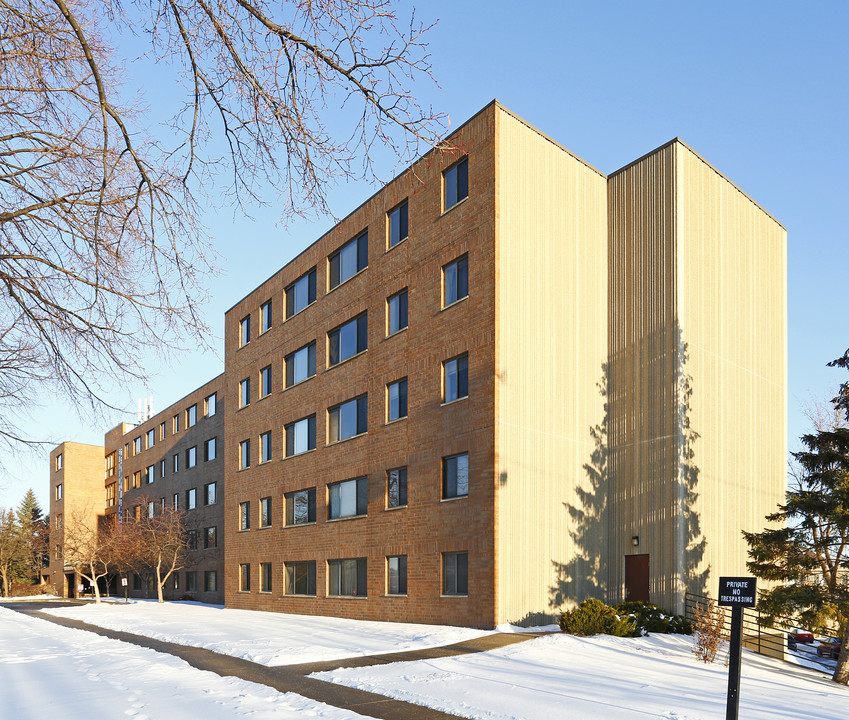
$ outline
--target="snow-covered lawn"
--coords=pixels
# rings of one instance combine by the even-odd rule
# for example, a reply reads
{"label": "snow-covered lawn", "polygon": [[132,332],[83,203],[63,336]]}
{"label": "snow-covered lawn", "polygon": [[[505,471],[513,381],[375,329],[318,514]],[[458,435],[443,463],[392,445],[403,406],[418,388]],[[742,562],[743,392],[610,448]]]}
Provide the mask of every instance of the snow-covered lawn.
{"label": "snow-covered lawn", "polygon": [[132,601],[128,604],[93,604],[49,610],[52,614],[76,619],[105,628],[133,633],[156,639],[210,650],[268,666],[277,666],[436,647],[486,635],[488,631],[466,628],[415,624],[358,621],[332,617],[322,617],[228,609],[219,606],[178,602],[159,604],[154,601]]}
{"label": "snow-covered lawn", "polygon": [[325,705],[291,693],[283,694],[269,687],[195,669],[175,657],[25,616],[8,609],[0,609],[0,718],[11,720],[34,720],[54,716],[70,720],[146,720],[197,718],[216,720],[249,717],[253,720],[294,720],[307,717],[346,720],[363,718],[358,714]]}
{"label": "snow-covered lawn", "polygon": [[[701,719],[721,720],[725,715],[728,669],[721,663],[703,665],[691,654],[691,637],[658,635],[637,639],[605,637],[580,638],[558,634],[480,654],[321,673],[311,676],[472,718],[488,720],[550,720],[557,717],[572,720],[634,720],[638,718]],[[749,720],[779,720],[783,718],[822,720],[846,717],[849,706],[849,691],[812,672],[744,651],[740,698],[740,717]]]}

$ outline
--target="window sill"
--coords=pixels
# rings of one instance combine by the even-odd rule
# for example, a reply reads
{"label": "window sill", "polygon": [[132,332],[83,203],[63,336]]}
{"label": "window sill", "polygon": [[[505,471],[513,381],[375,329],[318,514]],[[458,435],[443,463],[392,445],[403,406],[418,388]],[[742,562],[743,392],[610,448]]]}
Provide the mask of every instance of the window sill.
{"label": "window sill", "polygon": [[409,235],[397,241],[394,245],[388,246],[383,255],[385,255],[389,253],[396,248],[404,244],[409,239]]}
{"label": "window sill", "polygon": [[365,349],[333,365],[329,365],[326,369],[325,372],[338,368],[363,355],[368,352],[368,348]]}
{"label": "window sill", "polygon": [[343,522],[361,519],[367,518],[368,516],[366,513],[361,515],[349,516],[337,518],[328,518],[325,523],[332,523]]}
{"label": "window sill", "polygon": [[299,523],[287,524],[281,527],[285,530],[292,528],[298,528],[303,527],[314,526],[317,524],[316,521],[312,521],[304,523]]}
{"label": "window sill", "polygon": [[270,463],[274,460],[270,458],[271,459],[266,460],[262,460],[258,462],[257,467],[262,466]]}
{"label": "window sill", "polygon": [[256,529],[258,530],[267,530],[272,528],[274,526],[270,525],[264,525],[266,526],[261,526]]}
{"label": "window sill", "polygon": [[384,508],[384,511],[396,511],[405,509],[409,506],[405,504],[406,505],[401,505],[388,507]]}
{"label": "window sill", "polygon": [[262,400],[266,399],[271,396],[272,392],[270,391],[268,394],[260,396],[257,401],[257,402],[261,402]]}
{"label": "window sill", "polygon": [[[310,303],[300,310],[285,318],[281,324],[282,327],[285,323],[303,313],[313,305],[317,302],[317,298],[316,300]],[[285,290],[284,293],[285,295]]]}
{"label": "window sill", "polygon": [[315,594],[305,594],[291,593],[287,593],[282,596],[285,598],[291,597],[300,598],[310,598],[314,599],[318,596]]}
{"label": "window sill", "polygon": [[241,533],[245,533],[250,532],[250,528],[240,528],[237,532]]}
{"label": "window sill", "polygon": [[326,447],[334,447],[357,439],[363,437],[367,436],[367,431],[362,433],[346,438],[328,443]]}
{"label": "window sill", "polygon": [[385,340],[398,336],[407,331],[409,326],[408,325],[396,331],[387,335],[384,339]]}
{"label": "window sill", "polygon": [[467,202],[469,199],[468,195],[463,198],[457,201],[455,204],[448,208],[443,210],[440,216],[440,218],[445,216],[453,210]]}
{"label": "window sill", "polygon": [[285,387],[282,392],[285,392],[289,390],[297,387],[307,382],[315,377],[315,374],[314,374],[302,380],[296,382],[291,385]]}
{"label": "window sill", "polygon": [[468,400],[469,396],[467,394],[466,396],[460,397],[453,400],[446,401],[440,404],[440,407],[444,407],[452,405],[463,401]]}
{"label": "window sill", "polygon": [[405,416],[390,420],[388,420],[384,423],[384,427],[392,425],[399,423],[408,419],[408,415],[405,415]]}
{"label": "window sill", "polygon": [[313,448],[308,450],[300,452],[285,456],[280,461],[284,461],[300,457],[316,452],[316,448]]}
{"label": "window sill", "polygon": [[398,593],[394,594],[390,593],[386,593],[385,592],[384,597],[389,598],[400,598],[405,599],[409,596],[406,593],[402,594]]}
{"label": "window sill", "polygon": [[463,297],[456,300],[449,304],[442,307],[440,313],[450,309],[455,307],[469,298],[469,294]]}
{"label": "window sill", "polygon": [[440,594],[439,598],[450,599],[466,599],[469,597],[468,594]]}
{"label": "window sill", "polygon": [[439,502],[441,503],[452,502],[459,500],[464,500],[468,498],[468,494],[464,495],[460,495],[452,497],[445,498],[441,498]]}
{"label": "window sill", "polygon": [[[326,296],[344,286],[355,278],[365,273],[369,266],[367,264],[364,268],[358,271],[351,276],[340,282],[339,284],[332,288],[328,289],[325,296]],[[329,281],[329,270],[328,272],[328,283]]]}
{"label": "window sill", "polygon": [[247,466],[245,467],[241,467],[236,471],[239,472],[243,472],[251,469],[251,466]]}
{"label": "window sill", "polygon": [[327,599],[332,599],[353,600],[364,601],[368,600],[368,596],[356,596],[334,595],[326,595]]}

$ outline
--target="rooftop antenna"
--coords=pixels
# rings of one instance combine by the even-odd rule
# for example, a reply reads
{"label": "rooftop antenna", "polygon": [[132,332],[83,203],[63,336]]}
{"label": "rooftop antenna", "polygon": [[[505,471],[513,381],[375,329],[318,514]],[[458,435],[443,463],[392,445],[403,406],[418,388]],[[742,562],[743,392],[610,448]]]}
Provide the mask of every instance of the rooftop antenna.
{"label": "rooftop antenna", "polygon": [[148,398],[138,398],[137,424],[141,424],[151,418],[154,413],[153,408],[153,397],[152,395]]}

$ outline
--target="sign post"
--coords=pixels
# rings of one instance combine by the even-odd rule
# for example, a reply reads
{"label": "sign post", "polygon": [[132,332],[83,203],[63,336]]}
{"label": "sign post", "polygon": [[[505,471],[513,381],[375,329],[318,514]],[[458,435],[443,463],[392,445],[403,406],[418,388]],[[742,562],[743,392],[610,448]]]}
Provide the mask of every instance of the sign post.
{"label": "sign post", "polygon": [[125,603],[129,602],[128,601],[127,594],[127,590],[128,582],[126,577],[122,577],[121,579],[121,583],[123,587],[125,596]]}
{"label": "sign post", "polygon": [[739,693],[742,643],[742,630],[743,608],[748,607],[754,607],[756,602],[756,579],[752,577],[720,577],[718,606],[732,607],[732,615],[729,657],[729,670],[726,720],[737,720],[739,707]]}

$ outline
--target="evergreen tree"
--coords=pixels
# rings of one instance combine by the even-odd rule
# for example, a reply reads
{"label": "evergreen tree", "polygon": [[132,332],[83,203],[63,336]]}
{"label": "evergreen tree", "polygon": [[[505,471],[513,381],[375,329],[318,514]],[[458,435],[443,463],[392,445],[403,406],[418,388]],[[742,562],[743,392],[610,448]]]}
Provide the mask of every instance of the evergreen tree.
{"label": "evergreen tree", "polygon": [[44,515],[41,507],[33,490],[29,489],[17,509],[17,523],[24,543],[26,547],[25,573],[30,582],[41,583],[41,573],[48,546],[49,521]]}
{"label": "evergreen tree", "polygon": [[842,646],[833,678],[836,683],[849,684],[849,627],[845,620],[849,615],[849,428],[836,427],[803,436],[804,451],[794,454],[800,470],[797,485],[788,491],[785,502],[766,518],[769,522],[781,524],[758,533],[743,533],[749,545],[748,570],[758,577],[771,581],[771,588],[760,592],[759,610],[771,620],[782,614],[797,617],[802,625],[813,628],[821,627],[826,616],[841,623]]}
{"label": "evergreen tree", "polygon": [[4,596],[10,596],[12,582],[20,581],[20,575],[26,559],[26,547],[22,537],[16,515],[13,510],[0,507],[0,587],[0,592]]}

